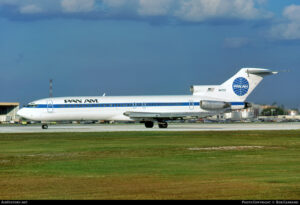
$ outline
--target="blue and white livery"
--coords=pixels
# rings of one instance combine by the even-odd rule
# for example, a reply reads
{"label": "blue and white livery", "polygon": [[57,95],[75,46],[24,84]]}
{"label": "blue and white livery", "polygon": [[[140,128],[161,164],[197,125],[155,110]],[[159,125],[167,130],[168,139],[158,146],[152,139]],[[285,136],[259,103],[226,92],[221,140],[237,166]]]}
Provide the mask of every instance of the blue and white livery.
{"label": "blue and white livery", "polygon": [[249,89],[249,83],[247,79],[243,77],[239,77],[235,79],[233,83],[233,90],[235,94],[239,96],[243,96],[246,95]]}
{"label": "blue and white livery", "polygon": [[222,113],[229,112],[232,110],[248,108],[251,105],[245,101],[249,95],[265,76],[278,73],[268,69],[256,68],[242,68],[239,72],[221,85],[207,85],[203,86],[195,85],[191,87],[192,95],[164,96],[116,96],[112,97],[104,96],[100,97],[96,96],[86,97],[62,97],[41,99],[30,103],[19,111],[18,115],[28,119],[43,122],[42,129],[48,129],[47,122],[55,121],[78,120],[138,121],[145,124],[148,129],[154,127],[154,122],[158,122],[159,128],[167,128],[167,121],[180,119],[206,117]]}

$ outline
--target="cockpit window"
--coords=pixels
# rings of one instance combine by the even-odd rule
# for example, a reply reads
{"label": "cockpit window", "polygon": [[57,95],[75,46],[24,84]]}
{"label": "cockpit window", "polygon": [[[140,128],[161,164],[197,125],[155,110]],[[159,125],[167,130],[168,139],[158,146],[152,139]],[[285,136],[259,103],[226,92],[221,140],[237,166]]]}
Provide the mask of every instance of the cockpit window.
{"label": "cockpit window", "polygon": [[37,106],[37,104],[29,104],[24,107],[31,108],[36,108]]}

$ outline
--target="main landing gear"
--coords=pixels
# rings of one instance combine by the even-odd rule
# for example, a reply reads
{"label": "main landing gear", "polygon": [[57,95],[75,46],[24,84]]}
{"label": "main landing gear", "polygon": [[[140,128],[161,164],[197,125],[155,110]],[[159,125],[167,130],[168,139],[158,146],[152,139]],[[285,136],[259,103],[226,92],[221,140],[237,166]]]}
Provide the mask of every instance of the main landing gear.
{"label": "main landing gear", "polygon": [[[158,122],[159,129],[160,128],[167,128],[168,127],[168,123],[164,121],[160,122]],[[152,121],[145,121],[147,122],[143,122],[145,123],[145,127],[148,128],[153,128],[154,124],[154,122]]]}
{"label": "main landing gear", "polygon": [[168,123],[166,122],[158,122],[159,129],[160,128],[167,128],[168,127]]}
{"label": "main landing gear", "polygon": [[152,121],[146,121],[145,123],[145,127],[148,128],[153,128],[154,124],[154,122]]}

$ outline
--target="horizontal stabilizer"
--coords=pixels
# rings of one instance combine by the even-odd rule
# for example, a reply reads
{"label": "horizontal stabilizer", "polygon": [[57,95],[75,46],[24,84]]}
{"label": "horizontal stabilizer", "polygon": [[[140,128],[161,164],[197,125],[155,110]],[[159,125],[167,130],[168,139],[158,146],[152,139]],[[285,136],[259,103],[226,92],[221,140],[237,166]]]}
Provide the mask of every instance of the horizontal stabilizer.
{"label": "horizontal stabilizer", "polygon": [[269,75],[276,74],[279,72],[275,71],[274,71],[267,69],[252,68],[248,68],[246,71],[246,73],[250,74],[261,75]]}

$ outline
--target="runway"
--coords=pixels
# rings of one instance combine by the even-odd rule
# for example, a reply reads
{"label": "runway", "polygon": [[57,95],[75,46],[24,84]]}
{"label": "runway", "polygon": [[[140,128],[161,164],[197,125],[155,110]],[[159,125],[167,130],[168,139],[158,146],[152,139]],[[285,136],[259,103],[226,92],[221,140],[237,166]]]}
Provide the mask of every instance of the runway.
{"label": "runway", "polygon": [[44,132],[48,133],[53,132],[115,132],[138,131],[228,131],[251,130],[300,130],[300,122],[294,122],[292,123],[234,123],[230,124],[206,123],[169,123],[168,129],[162,129],[158,128],[157,124],[152,128],[147,128],[142,124],[98,124],[86,125],[82,124],[54,125],[49,125],[49,128],[45,130],[41,129],[41,125],[4,125],[0,126],[0,133],[35,133]]}

